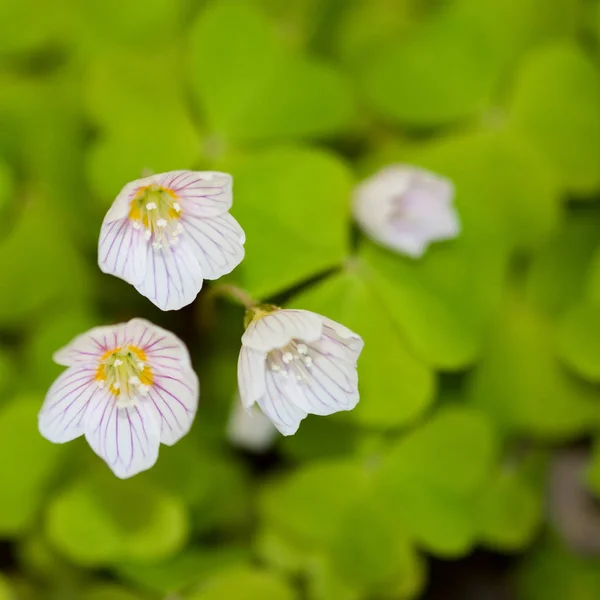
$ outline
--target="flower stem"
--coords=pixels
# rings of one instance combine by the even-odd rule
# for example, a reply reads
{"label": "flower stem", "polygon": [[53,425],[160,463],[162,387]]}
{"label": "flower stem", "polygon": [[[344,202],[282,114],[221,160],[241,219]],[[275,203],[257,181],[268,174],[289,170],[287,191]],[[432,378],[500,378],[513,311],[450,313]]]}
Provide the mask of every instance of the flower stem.
{"label": "flower stem", "polygon": [[219,283],[212,286],[205,296],[207,300],[221,296],[229,298],[237,302],[242,305],[247,309],[253,308],[259,303],[251,297],[246,291],[234,285],[225,283]]}

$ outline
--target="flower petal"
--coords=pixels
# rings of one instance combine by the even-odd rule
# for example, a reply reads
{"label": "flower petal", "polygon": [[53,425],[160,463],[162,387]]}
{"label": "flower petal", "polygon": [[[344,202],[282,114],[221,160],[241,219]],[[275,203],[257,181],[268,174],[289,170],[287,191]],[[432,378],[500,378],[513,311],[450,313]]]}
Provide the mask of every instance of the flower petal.
{"label": "flower petal", "polygon": [[102,272],[117,276],[133,285],[140,283],[145,276],[147,263],[147,249],[149,245],[141,229],[135,229],[131,220],[127,218],[110,222],[106,218],[102,226],[100,234],[98,252],[98,263]]}
{"label": "flower petal", "polygon": [[[112,346],[116,336],[117,341],[121,342],[123,338],[122,333],[122,328],[117,330],[118,326],[107,326],[94,328],[87,332],[76,337],[68,344],[54,353],[53,359],[57,364],[65,366],[72,366],[78,364],[96,364],[100,357]],[[116,342],[114,346],[120,345]]]}
{"label": "flower petal", "polygon": [[191,215],[183,215],[181,220],[185,231],[185,236],[189,239],[189,243],[193,248],[194,254],[201,266],[202,276],[206,279],[216,279],[231,272],[243,260],[245,252],[243,245],[245,241],[245,235],[243,230],[236,220],[227,212],[216,217],[210,218],[201,218]]}
{"label": "flower petal", "polygon": [[282,391],[280,385],[281,377],[267,371],[266,378],[267,393],[258,400],[257,402],[262,411],[273,423],[278,430],[285,436],[293,435],[298,429],[301,421],[307,416],[307,412],[294,405]]}
{"label": "flower petal", "polygon": [[139,190],[142,187],[152,184],[154,181],[152,176],[132,181],[124,186],[114,201],[106,215],[104,222],[108,224],[118,220],[125,219],[129,214],[131,206],[131,202]]}
{"label": "flower petal", "polygon": [[244,408],[248,409],[262,396],[264,395],[266,390],[265,373],[265,369],[266,353],[255,350],[248,347],[242,346],[238,360],[238,385],[241,402]]}
{"label": "flower petal", "polygon": [[161,370],[153,374],[153,382],[148,397],[152,402],[159,414],[160,428],[160,442],[169,445],[173,445],[190,430],[197,410],[199,394],[199,383],[196,374],[191,370],[186,369],[178,371],[172,370]]}
{"label": "flower petal", "polygon": [[226,173],[218,172],[173,171],[157,176],[156,183],[175,192],[182,208],[182,214],[189,214],[199,217],[213,217],[225,213],[232,207],[232,176]]}
{"label": "flower petal", "polygon": [[94,451],[103,458],[117,477],[124,478],[130,477],[153,466],[157,460],[160,441],[158,419],[152,403],[144,402],[129,407],[120,407],[110,398],[103,402],[98,402],[91,409],[87,419],[85,435],[88,442]]}
{"label": "flower petal", "polygon": [[242,337],[242,344],[263,352],[268,352],[274,349],[281,348],[288,344],[292,339],[301,340],[308,343],[317,340],[321,337],[323,318],[315,313],[303,310],[285,309],[272,312],[250,324]]}
{"label": "flower petal", "polygon": [[129,344],[141,350],[146,354],[148,363],[152,366],[165,370],[173,369],[177,370],[181,368],[192,369],[191,359],[186,345],[175,335],[169,331],[155,325],[144,319],[135,318],[127,323],[126,336]]}
{"label": "flower petal", "polygon": [[72,440],[80,436],[84,433],[86,417],[91,402],[106,396],[106,392],[100,389],[95,381],[96,369],[85,366],[71,367],[60,375],[50,388],[40,411],[38,419],[38,425],[41,435],[50,441],[56,443],[64,443]]}
{"label": "flower petal", "polygon": [[324,316],[323,341],[328,341],[333,344],[327,349],[335,355],[337,355],[336,348],[341,350],[342,348],[353,354],[353,360],[356,361],[364,346],[364,342],[362,337],[343,325]]}
{"label": "flower petal", "polygon": [[165,311],[170,310],[178,310],[194,301],[202,286],[203,279],[199,263],[193,255],[188,245],[183,240],[179,245],[155,249],[149,244],[147,248],[147,269],[144,279],[135,286],[138,291],[150,300],[159,308]]}

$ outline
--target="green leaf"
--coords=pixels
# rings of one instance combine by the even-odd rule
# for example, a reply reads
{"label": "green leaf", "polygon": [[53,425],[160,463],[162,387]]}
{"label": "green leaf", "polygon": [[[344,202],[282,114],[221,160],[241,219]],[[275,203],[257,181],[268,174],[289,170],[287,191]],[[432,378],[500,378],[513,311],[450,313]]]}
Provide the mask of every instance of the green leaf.
{"label": "green leaf", "polygon": [[236,565],[246,562],[248,557],[246,549],[238,547],[220,546],[213,548],[203,547],[189,549],[165,561],[146,564],[132,563],[121,564],[117,566],[117,573],[122,578],[141,588],[157,594],[166,595],[175,594],[207,580],[221,571],[229,569]]}
{"label": "green leaf", "polygon": [[14,600],[15,597],[12,590],[4,576],[0,574],[0,600]]}
{"label": "green leaf", "polygon": [[100,474],[81,479],[54,497],[47,510],[45,524],[47,537],[57,549],[75,563],[88,567],[117,565],[125,561],[150,562],[167,558],[177,552],[184,545],[188,530],[187,514],[182,504],[176,498],[136,479],[124,481],[117,480],[112,474]]}
{"label": "green leaf", "polygon": [[24,201],[24,208],[17,221],[7,237],[0,241],[0,264],[4,265],[0,273],[0,323],[13,327],[29,318],[38,310],[60,300],[78,300],[86,297],[89,284],[89,278],[81,258],[64,234],[59,220],[42,198],[30,198]]}
{"label": "green leaf", "polygon": [[273,26],[261,11],[249,3],[212,2],[200,14],[194,24],[191,35],[192,81],[197,100],[207,117],[208,122],[218,137],[239,141],[258,141],[268,139],[321,136],[339,132],[351,122],[355,111],[352,90],[344,78],[329,65],[293,52],[290,48],[286,48],[275,35]]}
{"label": "green leaf", "polygon": [[[55,476],[65,448],[51,444],[39,435],[37,428],[37,415],[42,403],[42,397],[20,395],[12,399],[10,403],[2,407],[0,414],[0,453],[6,458],[0,462],[0,479],[3,491],[0,497],[0,537],[18,536],[31,526],[46,498],[47,491]],[[17,461],[8,457],[18,457]]]}
{"label": "green leaf", "polygon": [[142,597],[123,587],[112,583],[99,583],[88,588],[81,596],[81,600],[143,600]]}
{"label": "green leaf", "polygon": [[472,362],[480,352],[485,323],[495,303],[493,297],[498,295],[501,283],[503,262],[498,252],[495,260],[492,252],[471,253],[459,244],[448,244],[431,248],[422,260],[417,261],[403,257],[377,247],[369,242],[362,246],[361,255],[365,262],[368,281],[395,323],[415,353],[434,366],[447,370],[463,368]]}
{"label": "green leaf", "polygon": [[180,0],[131,0],[125,4],[117,0],[87,0],[81,3],[81,43],[101,51],[111,44],[122,46],[136,46],[146,49],[152,49],[159,38],[166,43],[170,42],[183,23],[184,3]]}
{"label": "green leaf", "polygon": [[533,52],[522,65],[515,84],[509,117],[511,126],[528,136],[540,149],[560,177],[565,187],[578,194],[589,194],[600,186],[600,110],[600,77],[598,71],[578,46],[570,42],[559,42],[539,48]]}
{"label": "green leaf", "polygon": [[13,197],[15,189],[13,177],[11,170],[2,162],[0,162],[0,214],[5,214],[4,212],[8,207]]}
{"label": "green leaf", "polygon": [[485,35],[502,65],[507,69],[512,67],[525,51],[544,42],[577,34],[582,16],[582,0],[553,0],[550,4],[544,0],[459,0],[454,6]]}
{"label": "green leaf", "polygon": [[198,591],[188,596],[188,600],[221,600],[228,598],[239,600],[296,600],[297,596],[286,582],[278,576],[262,570],[239,567],[219,574],[209,581]]}
{"label": "green leaf", "polygon": [[363,94],[373,109],[383,118],[404,124],[419,126],[434,126],[448,123],[472,116],[482,111],[488,106],[498,77],[499,65],[488,39],[465,19],[451,11],[441,11],[403,36],[399,35],[389,40],[385,38],[363,59],[359,81]]}
{"label": "green leaf", "polygon": [[[568,308],[581,298],[584,293],[586,280],[594,252],[599,246],[600,211],[586,206],[586,210],[568,214],[561,227],[534,256],[528,274],[525,288],[527,300],[537,309],[551,317],[560,316]],[[593,288],[593,275],[589,286]],[[600,259],[598,271],[600,276]],[[600,300],[600,292],[596,296]]]}
{"label": "green leaf", "polygon": [[403,528],[421,545],[433,553],[452,556],[466,553],[475,541],[475,531],[472,519],[472,498],[484,482],[495,461],[498,450],[496,437],[488,420],[480,413],[466,408],[450,407],[441,410],[428,421],[399,440],[382,460],[377,482],[380,497],[389,519]]}
{"label": "green leaf", "polygon": [[234,166],[234,213],[247,234],[246,259],[233,275],[248,291],[259,298],[274,294],[341,263],[348,253],[349,201],[352,180],[347,167],[335,156],[320,150],[303,147],[272,148],[249,157]]}
{"label": "green leaf", "polygon": [[531,543],[538,532],[542,519],[542,495],[541,490],[536,490],[531,482],[527,481],[522,473],[515,469],[503,468],[498,471],[482,490],[477,502],[476,511],[476,519],[479,532],[478,537],[487,546],[495,550],[512,552],[522,550]]}
{"label": "green leaf", "polygon": [[327,547],[336,539],[341,528],[345,513],[366,491],[368,482],[368,473],[362,465],[350,461],[331,460],[314,462],[298,469],[286,478],[275,481],[268,485],[262,494],[260,508],[264,519],[268,526],[287,536],[287,539],[311,548],[322,549]]}
{"label": "green leaf", "polygon": [[600,305],[592,304],[588,302],[583,302],[576,305],[566,314],[559,327],[557,343],[560,356],[573,370],[583,377],[596,383],[600,382]]}
{"label": "green leaf", "polygon": [[523,562],[523,566],[519,575],[518,586],[519,600],[593,600],[600,597],[600,562],[596,559],[576,556],[560,545],[558,541],[547,539],[543,545],[535,552],[529,555],[527,560]]}
{"label": "green leaf", "polygon": [[386,428],[391,428],[412,422],[426,409],[433,399],[435,388],[434,374],[428,366],[413,356],[394,324],[369,286],[364,268],[360,262],[355,262],[347,271],[331,276],[296,296],[291,303],[295,307],[314,311],[342,323],[363,337],[365,345],[358,362],[360,401],[357,407],[348,414],[348,418],[364,425]]}
{"label": "green leaf", "polygon": [[501,428],[507,432],[530,435],[545,439],[564,439],[588,430],[598,421],[598,393],[593,387],[577,380],[564,369],[554,353],[554,332],[548,320],[537,313],[515,294],[507,300],[505,307],[495,322],[487,353],[468,381],[467,397],[471,402],[487,412]]}
{"label": "green leaf", "polygon": [[381,510],[377,498],[371,494],[351,507],[345,514],[340,531],[333,543],[329,553],[334,567],[343,581],[365,589],[382,587],[395,580],[414,579],[415,560],[414,556],[415,552],[408,538],[402,534],[388,522],[386,512]]}

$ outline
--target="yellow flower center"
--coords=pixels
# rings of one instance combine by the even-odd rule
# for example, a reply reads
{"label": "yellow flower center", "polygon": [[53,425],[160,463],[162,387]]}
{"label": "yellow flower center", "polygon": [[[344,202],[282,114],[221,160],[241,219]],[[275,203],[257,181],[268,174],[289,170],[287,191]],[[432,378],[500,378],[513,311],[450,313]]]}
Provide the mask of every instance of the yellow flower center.
{"label": "yellow flower center", "polygon": [[133,221],[135,228],[144,230],[146,239],[152,243],[155,250],[163,247],[176,244],[183,229],[180,222],[181,210],[177,194],[171,190],[154,184],[140,188],[130,204],[129,218]]}
{"label": "yellow flower center", "polygon": [[153,381],[152,370],[146,362],[147,358],[144,351],[134,346],[130,345],[122,348],[118,347],[107,351],[100,359],[95,378],[100,388],[106,388],[123,403],[141,396],[146,396]]}

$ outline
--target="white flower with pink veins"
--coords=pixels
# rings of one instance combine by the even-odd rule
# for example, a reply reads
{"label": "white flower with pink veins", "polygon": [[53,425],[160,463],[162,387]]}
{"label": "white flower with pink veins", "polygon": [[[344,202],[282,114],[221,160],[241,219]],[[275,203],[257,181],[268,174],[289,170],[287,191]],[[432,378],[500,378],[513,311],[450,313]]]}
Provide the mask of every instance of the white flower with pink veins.
{"label": "white flower with pink veins", "polygon": [[352,410],[359,401],[358,378],[356,363],[363,347],[362,338],[344,326],[318,314],[306,310],[282,309],[271,306],[259,306],[249,310],[247,320],[251,320],[242,338],[242,347],[238,362],[238,386],[242,404],[247,410],[257,403],[262,411],[283,435],[293,435],[307,414],[328,415],[341,411]]}
{"label": "white flower with pink veins", "polygon": [[162,310],[177,310],[193,302],[205,279],[214,280],[230,272],[243,260],[245,235],[239,224],[228,212],[232,205],[232,176],[219,172],[173,171],[144,178],[127,184],[119,194],[107,214],[102,225],[99,242],[99,266],[102,271],[127,281]]}
{"label": "white flower with pink veins", "polygon": [[172,446],[189,431],[196,413],[199,395],[199,381],[193,369],[186,346],[175,335],[142,319],[132,319],[129,323],[95,328],[79,336],[54,355],[55,362],[68,368],[53,384],[47,394],[38,419],[40,433],[51,442],[64,443],[84,435],[93,450],[103,458],[118,478],[127,478],[152,467],[157,461],[160,443]]}
{"label": "white flower with pink veins", "polygon": [[460,232],[460,222],[453,203],[454,189],[451,181],[426,170],[406,165],[393,165],[383,169],[357,186],[354,193],[353,212],[356,220],[365,233],[378,243],[397,252],[416,258],[421,257],[431,242],[445,240],[457,237]]}

